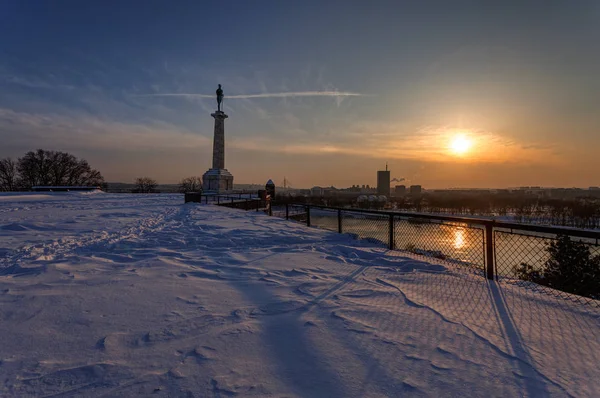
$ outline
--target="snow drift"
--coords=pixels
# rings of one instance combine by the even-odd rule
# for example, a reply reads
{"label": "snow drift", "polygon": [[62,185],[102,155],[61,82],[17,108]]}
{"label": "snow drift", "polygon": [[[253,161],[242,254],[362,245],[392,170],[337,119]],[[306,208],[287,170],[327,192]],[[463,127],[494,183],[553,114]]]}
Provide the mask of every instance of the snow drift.
{"label": "snow drift", "polygon": [[596,363],[600,355],[600,320],[598,311],[517,287],[501,285],[439,264],[427,263],[351,238],[256,213],[195,204],[183,204],[182,195],[45,195],[3,197],[0,201],[0,396],[123,396],[191,397],[226,396],[368,397],[401,396],[599,396],[600,372]]}

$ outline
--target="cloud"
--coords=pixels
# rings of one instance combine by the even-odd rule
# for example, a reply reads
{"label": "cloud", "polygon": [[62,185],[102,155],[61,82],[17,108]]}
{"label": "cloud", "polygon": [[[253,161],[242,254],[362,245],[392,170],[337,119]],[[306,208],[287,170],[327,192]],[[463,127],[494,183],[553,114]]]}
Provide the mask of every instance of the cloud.
{"label": "cloud", "polygon": [[30,88],[46,89],[57,90],[74,90],[76,86],[47,81],[41,79],[37,77],[25,77],[13,75],[0,74],[0,81],[10,84],[22,86]]}
{"label": "cloud", "polygon": [[[10,140],[11,146],[32,149],[43,147],[48,149],[71,150],[156,151],[192,151],[209,145],[211,140],[207,137],[194,133],[173,125],[156,121],[149,122],[145,124],[135,123],[118,122],[85,115],[69,116],[53,114],[26,113],[0,108],[0,141],[6,142]],[[0,156],[11,155],[1,153]]]}
{"label": "cloud", "polygon": [[[536,142],[520,142],[506,138],[496,133],[483,130],[456,129],[451,126],[433,125],[418,127],[405,126],[395,123],[372,123],[348,122],[324,134],[294,135],[291,140],[289,135],[281,135],[269,137],[232,137],[230,144],[233,148],[255,151],[262,151],[266,148],[273,152],[292,154],[303,154],[319,156],[344,155],[366,158],[393,160],[412,160],[416,161],[469,164],[485,164],[519,163],[524,165],[533,163],[544,164],[558,164],[565,161],[561,156],[553,152],[553,147],[540,147]],[[450,149],[452,138],[458,133],[467,136],[472,143],[472,148],[466,156],[456,157]]]}
{"label": "cloud", "polygon": [[[230,95],[226,95],[224,99],[242,99],[265,98],[283,98],[306,97],[334,97],[338,98],[343,97],[350,97],[369,96],[369,95],[360,93],[335,91],[302,91],[300,92],[289,92],[267,93],[252,94]],[[137,97],[174,97],[197,98],[209,98],[214,99],[216,95],[212,95],[189,93],[157,93],[155,94],[148,94],[134,95]]]}

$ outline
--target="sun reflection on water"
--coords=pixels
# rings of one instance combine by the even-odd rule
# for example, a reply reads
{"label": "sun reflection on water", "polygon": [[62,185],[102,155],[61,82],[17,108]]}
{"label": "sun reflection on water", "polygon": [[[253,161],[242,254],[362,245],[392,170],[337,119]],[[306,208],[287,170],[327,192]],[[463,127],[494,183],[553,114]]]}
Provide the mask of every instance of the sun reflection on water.
{"label": "sun reflection on water", "polygon": [[453,245],[455,249],[462,249],[466,244],[465,230],[461,228],[457,228],[455,229],[454,230],[454,241]]}

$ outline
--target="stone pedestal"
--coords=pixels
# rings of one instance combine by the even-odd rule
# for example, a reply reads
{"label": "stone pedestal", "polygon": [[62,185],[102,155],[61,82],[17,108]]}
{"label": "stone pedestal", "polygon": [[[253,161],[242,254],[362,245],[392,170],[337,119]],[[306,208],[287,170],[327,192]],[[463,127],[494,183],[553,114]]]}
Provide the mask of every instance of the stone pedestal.
{"label": "stone pedestal", "polygon": [[229,171],[225,169],[225,152],[224,121],[228,116],[223,111],[218,111],[210,115],[215,119],[213,149],[213,159],[212,168],[207,171],[203,176],[203,191],[209,193],[224,193],[233,189],[233,176]]}
{"label": "stone pedestal", "polygon": [[205,172],[203,176],[203,191],[210,193],[222,193],[233,190],[233,176],[228,170],[224,169],[216,169],[212,168]]}

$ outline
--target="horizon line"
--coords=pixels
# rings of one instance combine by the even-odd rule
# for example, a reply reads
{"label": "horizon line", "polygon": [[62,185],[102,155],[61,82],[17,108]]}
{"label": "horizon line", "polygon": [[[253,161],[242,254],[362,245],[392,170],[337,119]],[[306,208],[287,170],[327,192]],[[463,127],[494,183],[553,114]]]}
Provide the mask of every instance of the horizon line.
{"label": "horizon line", "polygon": [[[520,186],[488,187],[449,187],[445,188],[441,187],[433,187],[427,188],[420,184],[410,184],[413,185],[421,185],[424,191],[425,190],[488,190],[509,189],[518,190],[526,188],[535,189],[571,189],[594,190],[600,187],[594,186],[526,186],[528,185]],[[136,185],[132,182],[110,181],[112,182],[106,181],[107,184],[113,184]],[[332,185],[328,186],[321,186],[315,185],[314,187],[343,189],[352,188],[351,186],[343,188],[338,188]],[[257,183],[237,183],[233,185],[257,185],[261,186],[265,184]],[[166,183],[158,183],[158,185],[179,185],[179,182],[168,182]],[[303,190],[310,190],[311,188],[304,187],[300,188],[293,187],[289,187],[286,189]],[[376,189],[376,185],[369,187],[369,189]],[[278,187],[283,188],[283,187],[276,185]],[[407,185],[408,188],[411,185]],[[389,187],[393,189],[393,186]]]}

